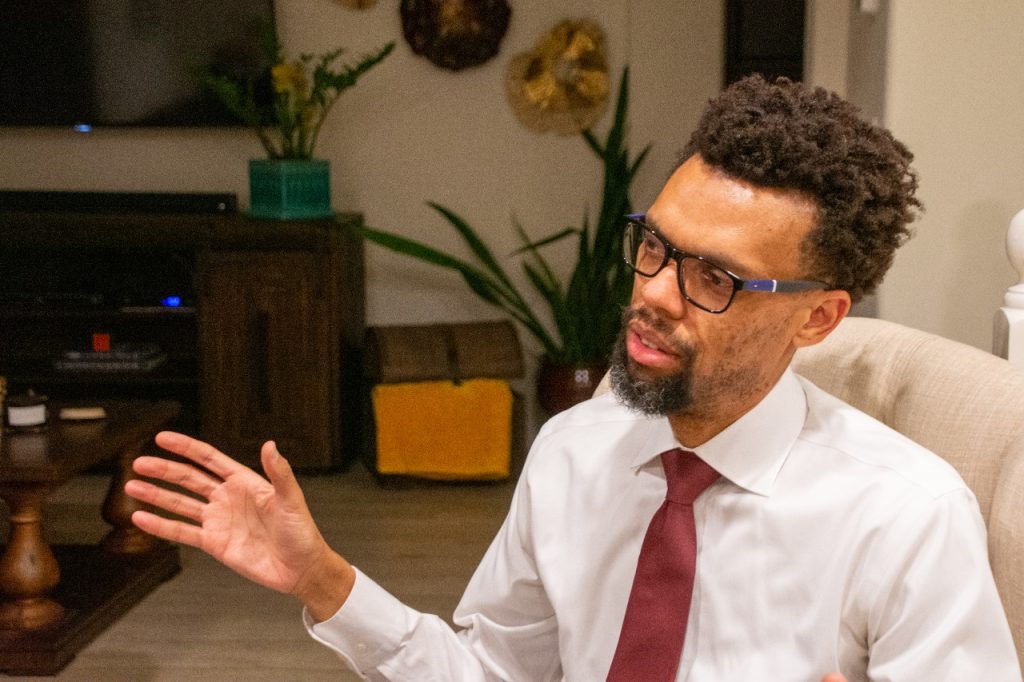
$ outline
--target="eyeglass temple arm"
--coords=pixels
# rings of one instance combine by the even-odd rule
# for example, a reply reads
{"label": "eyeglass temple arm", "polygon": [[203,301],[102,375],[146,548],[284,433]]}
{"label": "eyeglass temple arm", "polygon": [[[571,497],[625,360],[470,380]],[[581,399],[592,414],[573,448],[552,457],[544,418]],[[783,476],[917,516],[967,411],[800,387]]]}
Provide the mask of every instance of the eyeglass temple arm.
{"label": "eyeglass temple arm", "polygon": [[746,291],[775,292],[796,292],[827,289],[827,285],[821,282],[806,280],[785,280],[763,279],[744,280],[740,290]]}

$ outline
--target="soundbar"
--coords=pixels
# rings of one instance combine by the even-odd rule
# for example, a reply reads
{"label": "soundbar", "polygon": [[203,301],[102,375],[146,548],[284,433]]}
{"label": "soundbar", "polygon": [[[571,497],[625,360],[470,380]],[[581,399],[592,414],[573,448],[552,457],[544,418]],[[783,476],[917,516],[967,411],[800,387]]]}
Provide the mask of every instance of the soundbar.
{"label": "soundbar", "polygon": [[237,196],[233,193],[181,193],[159,192],[89,192],[67,191],[0,190],[0,211],[59,211],[113,213],[123,212],[188,214],[207,213],[231,213],[237,211]]}

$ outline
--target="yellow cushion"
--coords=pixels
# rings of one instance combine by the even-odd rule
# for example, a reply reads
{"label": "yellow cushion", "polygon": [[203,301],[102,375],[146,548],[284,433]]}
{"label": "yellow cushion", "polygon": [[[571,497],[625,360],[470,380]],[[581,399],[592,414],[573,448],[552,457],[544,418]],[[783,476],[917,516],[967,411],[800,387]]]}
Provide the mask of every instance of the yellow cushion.
{"label": "yellow cushion", "polygon": [[376,421],[377,469],[379,473],[409,475],[443,480],[504,478],[508,476],[511,445],[512,393],[507,381],[492,379],[471,379],[456,385],[449,381],[432,381],[376,385],[372,391],[374,416]]}

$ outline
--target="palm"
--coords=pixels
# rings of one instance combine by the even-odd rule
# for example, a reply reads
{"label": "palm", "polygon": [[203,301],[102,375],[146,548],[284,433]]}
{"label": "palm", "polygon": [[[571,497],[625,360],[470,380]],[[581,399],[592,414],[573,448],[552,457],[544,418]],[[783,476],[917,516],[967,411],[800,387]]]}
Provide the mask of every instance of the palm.
{"label": "palm", "polygon": [[125,488],[132,496],[190,520],[192,523],[164,518],[145,512],[136,513],[133,519],[140,528],[165,539],[198,547],[245,577],[269,588],[293,594],[305,573],[329,551],[310,514],[298,485],[272,445],[265,446],[264,463],[274,484],[206,444],[177,434],[159,434],[158,444],[195,462],[197,466],[151,457],[139,457],[134,468],[140,475],[177,485],[194,494],[189,496],[135,480]]}
{"label": "palm", "polygon": [[253,472],[244,472],[222,483],[211,496],[202,519],[202,549],[245,577],[282,592],[291,592],[303,570],[322,543],[319,533],[311,532],[312,521],[304,506],[300,509],[288,509],[277,500],[272,486]]}

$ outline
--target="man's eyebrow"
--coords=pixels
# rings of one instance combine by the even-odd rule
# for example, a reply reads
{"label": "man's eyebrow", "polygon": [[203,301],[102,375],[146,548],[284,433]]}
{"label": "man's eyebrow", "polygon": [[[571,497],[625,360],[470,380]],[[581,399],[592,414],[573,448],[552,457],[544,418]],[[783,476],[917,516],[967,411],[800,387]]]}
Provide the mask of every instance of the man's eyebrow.
{"label": "man's eyebrow", "polygon": [[738,276],[743,279],[751,279],[742,273],[747,269],[732,260],[728,255],[711,253],[698,253],[679,248],[668,239],[664,232],[655,220],[651,219],[648,214],[634,214],[633,218],[650,227],[656,232],[672,246],[678,250],[683,251],[689,255],[699,256],[705,259],[709,262],[730,272]]}

